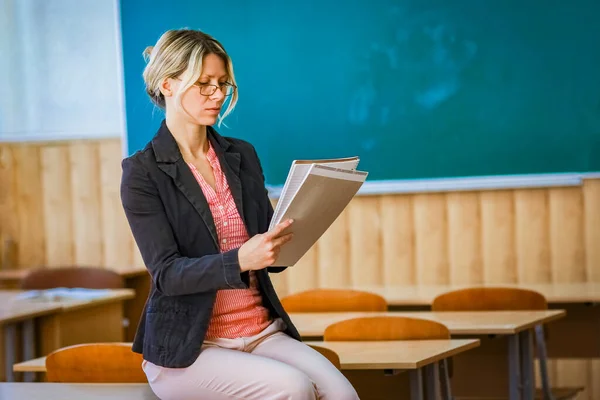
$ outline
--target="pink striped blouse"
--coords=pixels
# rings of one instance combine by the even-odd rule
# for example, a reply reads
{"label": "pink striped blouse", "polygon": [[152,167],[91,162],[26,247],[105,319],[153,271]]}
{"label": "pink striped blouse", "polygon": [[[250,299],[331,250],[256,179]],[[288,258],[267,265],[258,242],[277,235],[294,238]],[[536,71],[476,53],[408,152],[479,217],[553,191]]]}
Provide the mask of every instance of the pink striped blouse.
{"label": "pink striped blouse", "polygon": [[[257,281],[255,274],[251,270],[248,289],[230,289],[218,290],[213,312],[206,335],[206,339],[223,338],[235,338],[255,335],[267,327],[270,323],[268,311],[262,304]],[[206,198],[215,223],[221,252],[225,252],[241,246],[249,239],[246,229],[237,209],[224,173],[221,167],[217,156],[209,141],[209,150],[207,154],[207,158],[213,170],[215,181],[215,190],[208,184],[192,163],[188,163]]]}

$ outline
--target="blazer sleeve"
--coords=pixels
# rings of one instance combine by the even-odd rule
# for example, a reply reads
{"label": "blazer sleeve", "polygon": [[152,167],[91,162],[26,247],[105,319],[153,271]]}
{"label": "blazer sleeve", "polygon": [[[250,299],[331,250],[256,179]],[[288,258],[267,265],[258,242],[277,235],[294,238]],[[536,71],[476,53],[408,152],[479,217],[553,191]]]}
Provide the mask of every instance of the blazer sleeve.
{"label": "blazer sleeve", "polygon": [[239,289],[247,287],[241,278],[237,249],[219,254],[212,254],[197,258],[182,257],[178,252],[178,246],[158,191],[141,162],[132,158],[127,158],[122,161],[121,201],[132,232],[146,266],[150,273],[158,291],[168,296],[175,296],[226,289]]}
{"label": "blazer sleeve", "polygon": [[[268,190],[264,186],[264,192],[267,199],[267,210],[268,214],[267,223],[270,224],[274,211],[273,207],[268,195]],[[260,160],[260,159],[254,147],[252,147],[255,156],[262,176],[263,184],[265,186],[265,181],[264,174]],[[288,268],[284,266],[285,267],[267,267],[267,272],[272,273],[279,273],[284,271]]]}

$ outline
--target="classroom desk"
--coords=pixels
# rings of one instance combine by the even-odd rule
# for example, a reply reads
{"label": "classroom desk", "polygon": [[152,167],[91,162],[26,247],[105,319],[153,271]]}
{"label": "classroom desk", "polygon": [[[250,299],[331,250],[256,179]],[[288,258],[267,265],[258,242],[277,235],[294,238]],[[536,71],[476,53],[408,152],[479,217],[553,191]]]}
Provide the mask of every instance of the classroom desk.
{"label": "classroom desk", "polygon": [[[423,399],[423,388],[421,383],[424,375],[428,393],[437,393],[437,363],[446,359],[477,347],[480,342],[476,339],[452,339],[450,340],[402,341],[380,342],[326,342],[318,341],[306,342],[306,344],[315,345],[328,348],[336,352],[340,358],[342,370],[392,370],[396,373],[408,371],[410,379],[411,397],[415,400]],[[14,365],[14,371],[29,372],[45,372],[45,356],[35,359]]]}
{"label": "classroom desk", "polygon": [[[14,379],[12,366],[16,360],[15,350],[18,343],[23,349],[23,358],[27,360],[35,357],[36,350],[45,355],[56,349],[75,344],[90,342],[122,342],[124,338],[122,327],[123,315],[123,302],[131,298],[135,295],[133,291],[128,289],[110,290],[99,298],[84,300],[65,299],[56,301],[17,299],[18,294],[24,291],[0,291],[0,323],[4,328],[0,335],[3,336],[4,364],[0,366],[0,376],[5,375],[7,382]],[[20,343],[18,339],[18,323],[22,323]],[[26,375],[24,380],[32,380],[32,376]]]}
{"label": "classroom desk", "polygon": [[600,358],[600,302],[600,283],[555,283],[553,284],[497,284],[465,285],[400,286],[390,287],[360,286],[354,288],[368,291],[382,295],[388,302],[392,311],[402,311],[429,310],[434,298],[438,295],[453,290],[475,286],[508,287],[524,288],[536,291],[545,296],[548,303],[549,309],[560,309],[566,311],[566,317],[548,326],[546,332],[548,336],[547,345],[547,354],[549,358]]}
{"label": "classroom desk", "polygon": [[[3,328],[0,334],[4,339],[0,346],[0,355],[4,360],[4,369],[9,381],[13,380],[12,367],[16,359],[16,352],[18,332],[20,328],[22,339],[23,359],[27,360],[35,356],[35,324],[36,318],[46,316],[59,311],[61,306],[57,304],[39,303],[15,304],[9,301],[3,301],[2,297],[7,297],[0,294],[0,326]],[[26,379],[31,380],[32,374],[26,374]]]}
{"label": "classroom desk", "polygon": [[[109,268],[115,271],[123,277],[126,288],[131,289],[135,291],[135,296],[125,302],[124,315],[128,323],[125,327],[125,340],[130,341],[134,340],[135,333],[149,293],[151,284],[151,279],[147,269],[143,266],[139,267],[135,266],[119,266]],[[25,268],[21,269],[0,270],[0,289],[16,289],[20,288],[20,282],[32,268]]]}
{"label": "classroom desk", "polygon": [[56,383],[0,383],[0,399],[5,400],[19,399],[36,400],[64,400],[68,399],[85,400],[160,400],[151,390],[148,384],[78,384]]}
{"label": "classroom desk", "polygon": [[[480,341],[476,339],[452,339],[444,340],[361,342],[308,341],[304,343],[331,349],[338,354],[342,370],[387,370],[393,373],[408,372],[410,385],[410,400],[423,400],[423,381],[429,398],[440,399],[439,386],[439,376],[438,363],[452,357],[479,346]],[[396,393],[395,398],[402,398],[406,397]]]}
{"label": "classroom desk", "polygon": [[311,339],[320,339],[328,325],[343,320],[357,317],[383,315],[388,316],[404,316],[432,320],[443,324],[448,327],[453,338],[459,336],[467,336],[481,339],[481,346],[477,349],[460,355],[454,359],[454,376],[452,380],[453,393],[458,396],[475,396],[508,395],[510,399],[533,398],[535,391],[533,335],[533,329],[536,325],[549,323],[564,317],[565,312],[561,310],[548,311],[488,312],[401,312],[295,313],[290,313],[291,319],[302,336]]}

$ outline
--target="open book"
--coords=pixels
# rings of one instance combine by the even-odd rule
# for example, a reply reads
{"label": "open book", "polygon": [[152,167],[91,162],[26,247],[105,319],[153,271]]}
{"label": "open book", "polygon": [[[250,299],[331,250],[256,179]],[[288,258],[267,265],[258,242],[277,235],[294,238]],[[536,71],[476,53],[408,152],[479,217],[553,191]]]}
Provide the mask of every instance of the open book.
{"label": "open book", "polygon": [[323,160],[295,160],[292,165],[278,201],[270,225],[269,230],[282,221],[291,218],[295,222],[283,233],[294,232],[294,239],[282,247],[275,266],[293,266],[316,242],[342,212],[360,188],[366,179],[368,172],[356,171],[359,161],[358,157]]}

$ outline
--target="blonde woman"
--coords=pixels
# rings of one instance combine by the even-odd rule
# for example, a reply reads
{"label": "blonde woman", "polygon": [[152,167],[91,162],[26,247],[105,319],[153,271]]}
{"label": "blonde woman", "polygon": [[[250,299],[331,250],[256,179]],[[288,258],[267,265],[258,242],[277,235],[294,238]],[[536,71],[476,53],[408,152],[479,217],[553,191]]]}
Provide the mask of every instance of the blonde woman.
{"label": "blonde woman", "polygon": [[121,188],[122,203],[132,231],[153,282],[133,345],[133,351],[143,354],[143,367],[153,391],[163,400],[236,399],[274,400],[279,399],[358,399],[355,389],[328,360],[300,341],[300,336],[281,305],[268,274],[280,272],[286,268],[272,266],[281,247],[293,238],[284,231],[294,221],[286,221],[267,231],[273,211],[266,191],[260,162],[254,147],[248,142],[219,135],[212,126],[221,122],[234,109],[238,96],[232,61],[220,43],[203,32],[191,30],[172,30],[163,34],[154,47],[146,49],[147,65],[143,74],[148,94],[153,102],[165,111],[165,118],[157,133],[144,149],[124,160]]}

